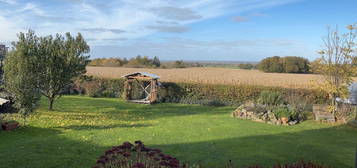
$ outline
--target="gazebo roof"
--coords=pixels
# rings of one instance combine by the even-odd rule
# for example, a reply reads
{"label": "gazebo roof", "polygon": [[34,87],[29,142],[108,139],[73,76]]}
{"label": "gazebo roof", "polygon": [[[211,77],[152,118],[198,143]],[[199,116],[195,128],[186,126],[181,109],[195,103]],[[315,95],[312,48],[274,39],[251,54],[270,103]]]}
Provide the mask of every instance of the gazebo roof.
{"label": "gazebo roof", "polygon": [[139,78],[154,79],[159,79],[160,77],[155,74],[153,74],[145,72],[134,72],[136,73],[131,73],[123,76],[121,77],[130,78]]}

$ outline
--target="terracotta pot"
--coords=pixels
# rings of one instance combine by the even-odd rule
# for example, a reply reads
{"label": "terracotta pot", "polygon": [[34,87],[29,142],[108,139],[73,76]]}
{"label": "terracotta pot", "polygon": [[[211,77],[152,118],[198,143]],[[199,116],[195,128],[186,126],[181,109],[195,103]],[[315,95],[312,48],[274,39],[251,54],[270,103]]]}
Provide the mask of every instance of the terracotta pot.
{"label": "terracotta pot", "polygon": [[288,122],[288,118],[284,117],[282,117],[281,120],[283,124],[287,124]]}
{"label": "terracotta pot", "polygon": [[8,130],[12,130],[18,128],[19,124],[18,122],[13,122],[9,123],[5,122],[3,123],[2,124],[2,129],[8,131]]}

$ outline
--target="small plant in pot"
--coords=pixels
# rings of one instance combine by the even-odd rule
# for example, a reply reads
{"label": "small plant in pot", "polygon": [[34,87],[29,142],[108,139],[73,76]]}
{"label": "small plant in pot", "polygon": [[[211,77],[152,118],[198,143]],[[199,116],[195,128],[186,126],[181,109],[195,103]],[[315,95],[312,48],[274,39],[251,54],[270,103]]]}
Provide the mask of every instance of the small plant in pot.
{"label": "small plant in pot", "polygon": [[11,130],[15,129],[19,127],[19,122],[18,122],[14,120],[9,120],[11,121],[3,121],[1,124],[2,129],[5,130]]}

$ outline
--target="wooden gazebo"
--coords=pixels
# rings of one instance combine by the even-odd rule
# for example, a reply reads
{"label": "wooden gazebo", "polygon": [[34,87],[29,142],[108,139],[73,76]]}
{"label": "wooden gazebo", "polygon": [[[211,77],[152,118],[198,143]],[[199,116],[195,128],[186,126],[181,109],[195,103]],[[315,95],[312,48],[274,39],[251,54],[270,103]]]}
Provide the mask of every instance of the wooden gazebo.
{"label": "wooden gazebo", "polygon": [[[122,76],[122,77],[126,78],[126,80],[124,86],[124,99],[125,99],[130,102],[136,103],[147,104],[151,104],[157,102],[158,96],[158,90],[159,84],[158,80],[160,77],[154,74],[143,72],[134,72],[136,73],[132,73]],[[144,92],[146,98],[138,100],[134,100],[132,99],[133,85],[134,82],[136,82]],[[145,87],[145,85],[138,80],[145,80],[150,82]]]}

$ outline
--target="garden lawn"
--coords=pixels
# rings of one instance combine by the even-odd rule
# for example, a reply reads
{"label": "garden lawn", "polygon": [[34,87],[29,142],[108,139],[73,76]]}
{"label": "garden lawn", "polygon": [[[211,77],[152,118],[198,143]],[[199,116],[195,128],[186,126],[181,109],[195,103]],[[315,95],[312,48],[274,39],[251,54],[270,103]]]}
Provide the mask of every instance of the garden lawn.
{"label": "garden lawn", "polygon": [[264,165],[271,165],[277,162],[292,162],[302,160],[310,160],[338,168],[353,167],[357,142],[357,130],[349,127],[307,121],[294,126],[277,126],[232,118],[230,114],[235,107],[208,107],[196,105],[170,104],[143,105],[127,103],[120,99],[114,98],[93,98],[77,96],[64,96],[55,103],[55,111],[47,111],[47,100],[42,98],[40,108],[28,120],[28,125],[15,131],[8,132],[0,131],[0,168],[90,168],[104,151],[125,141],[141,140],[149,147],[160,148],[166,153],[176,157],[183,162],[198,163],[207,168],[224,167],[230,159],[238,167],[257,164]]}

